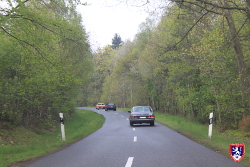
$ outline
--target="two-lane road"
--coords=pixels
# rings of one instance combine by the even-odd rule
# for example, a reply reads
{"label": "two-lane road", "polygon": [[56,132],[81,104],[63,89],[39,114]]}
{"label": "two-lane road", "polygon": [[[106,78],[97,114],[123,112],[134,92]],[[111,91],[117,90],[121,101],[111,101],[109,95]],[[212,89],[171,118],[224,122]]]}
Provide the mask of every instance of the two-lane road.
{"label": "two-lane road", "polygon": [[105,118],[105,122],[102,128],[101,128],[94,133],[68,147],[44,157],[26,166],[29,167],[191,167],[242,167],[242,165],[203,146],[198,144],[165,126],[155,122],[155,126],[142,125],[131,127],[128,120],[129,113],[121,111],[111,111],[97,110],[93,108],[81,108],[86,109],[102,114]]}

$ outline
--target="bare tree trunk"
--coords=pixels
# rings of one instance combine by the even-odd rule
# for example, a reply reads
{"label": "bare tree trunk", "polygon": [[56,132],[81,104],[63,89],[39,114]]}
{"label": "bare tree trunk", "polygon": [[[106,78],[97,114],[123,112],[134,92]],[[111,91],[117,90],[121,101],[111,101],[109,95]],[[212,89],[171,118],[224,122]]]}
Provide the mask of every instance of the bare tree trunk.
{"label": "bare tree trunk", "polygon": [[218,117],[220,124],[221,122],[221,117],[220,106],[218,102],[218,100],[216,100],[216,104],[218,113]]}
{"label": "bare tree trunk", "polygon": [[247,18],[250,19],[250,0],[246,0],[247,10]]}
{"label": "bare tree trunk", "polygon": [[133,89],[132,91],[133,87],[132,80],[131,82],[131,98],[130,96],[131,100],[130,98],[131,102],[131,106],[133,106]]}
{"label": "bare tree trunk", "polygon": [[[230,10],[225,10],[224,17],[226,18],[230,31],[232,39],[238,62],[239,71],[242,84],[245,89],[246,93],[247,93],[248,103],[248,107],[250,107],[250,97],[249,80],[247,74],[246,64],[245,63],[243,53],[241,47],[240,41],[236,30],[234,22],[232,17],[231,12]],[[226,7],[228,7],[227,1],[224,1],[225,8]],[[246,115],[246,113],[243,114]]]}
{"label": "bare tree trunk", "polygon": [[152,103],[154,110],[155,108],[155,102],[153,96],[151,97],[152,101]]}
{"label": "bare tree trunk", "polygon": [[244,88],[240,88],[241,90],[241,97],[243,112],[243,117],[244,117],[248,116],[246,115],[247,111],[245,100],[246,95],[244,90],[246,90]]}

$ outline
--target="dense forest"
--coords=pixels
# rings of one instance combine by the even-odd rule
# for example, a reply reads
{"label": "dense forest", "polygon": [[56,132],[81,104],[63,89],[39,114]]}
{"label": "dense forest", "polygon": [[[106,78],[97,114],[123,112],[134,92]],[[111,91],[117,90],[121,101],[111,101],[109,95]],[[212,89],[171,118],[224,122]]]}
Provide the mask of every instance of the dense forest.
{"label": "dense forest", "polygon": [[215,123],[223,130],[228,128],[248,130],[249,113],[250,105],[249,73],[250,63],[250,38],[249,34],[250,26],[250,1],[241,1],[237,0],[229,1],[225,0],[221,1],[203,0],[174,0],[166,6],[165,11],[159,22],[155,25],[154,20],[149,19],[140,25],[140,30],[133,41],[126,41],[120,46],[118,50],[114,50],[109,46],[99,49],[94,56],[95,69],[91,81],[89,90],[92,92],[88,97],[88,104],[91,105],[98,101],[103,102],[116,102],[119,107],[130,107],[136,105],[149,105],[158,111],[176,115],[180,115],[205,124],[208,123],[208,117],[210,112],[214,112]]}
{"label": "dense forest", "polygon": [[82,18],[76,11],[76,6],[81,4],[74,0],[70,1],[58,0],[54,1],[44,0],[28,0],[22,1],[18,0],[12,1],[5,1],[5,5],[1,5],[0,46],[1,51],[0,56],[0,123],[6,122],[17,125],[21,125],[28,128],[40,128],[49,129],[53,124],[59,120],[59,113],[62,112],[69,115],[73,113],[76,106],[86,102],[86,97],[85,93],[91,72],[93,71],[93,62],[87,35],[82,25]]}
{"label": "dense forest", "polygon": [[194,121],[207,124],[209,112],[214,112],[215,123],[220,126],[222,130],[227,128],[249,130],[250,115],[250,85],[249,81],[250,59],[250,1],[233,0],[229,1],[225,0],[218,1],[208,0],[177,0],[167,1],[163,15],[156,23],[154,19],[148,19],[140,25],[139,30],[133,41],[122,41],[120,36],[114,34],[118,41],[113,39],[113,44],[100,48],[95,52],[91,51],[87,33],[82,23],[82,19],[76,9],[77,5],[82,5],[79,0],[15,0],[5,1],[6,5],[0,9],[0,39],[1,56],[0,67],[0,126],[5,122],[30,128],[39,127],[49,129],[58,119],[58,113],[73,114],[75,106],[93,106],[98,102],[115,102],[118,107],[130,108],[135,105],[150,105],[154,110],[171,114],[183,116]]}

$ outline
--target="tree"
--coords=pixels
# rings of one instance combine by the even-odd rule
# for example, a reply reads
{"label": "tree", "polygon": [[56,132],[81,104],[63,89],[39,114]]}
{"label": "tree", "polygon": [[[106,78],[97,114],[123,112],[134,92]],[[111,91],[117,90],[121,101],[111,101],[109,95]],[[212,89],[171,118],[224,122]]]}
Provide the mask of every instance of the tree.
{"label": "tree", "polygon": [[121,39],[120,35],[116,33],[115,34],[112,40],[112,49],[116,50],[122,45],[123,41]]}
{"label": "tree", "polygon": [[22,125],[25,127],[46,129],[51,127],[57,121],[59,111],[68,114],[72,114],[75,110],[76,102],[87,87],[84,85],[88,84],[88,76],[92,69],[92,59],[86,33],[81,23],[81,17],[76,11],[75,1],[67,1],[62,0],[54,1],[27,0],[23,1],[18,0],[14,1],[6,1],[8,8],[1,8],[0,17],[1,22],[0,31],[0,38],[2,39],[0,43],[1,52],[0,57],[1,61],[0,66],[0,121],[9,122],[9,123]]}
{"label": "tree", "polygon": [[[240,1],[228,1],[226,0],[220,1],[200,0],[195,1],[195,2],[191,0],[172,0],[177,3],[180,8],[185,8],[189,10],[194,10],[193,6],[200,8],[200,10],[204,10],[205,11],[224,16],[226,18],[229,30],[230,30],[231,38],[234,48],[236,57],[238,61],[238,63],[239,75],[241,79],[241,83],[245,90],[248,103],[248,111],[250,111],[250,89],[249,78],[243,51],[241,41],[235,26],[235,22],[231,12],[235,11],[238,12],[236,11],[244,12],[245,18],[246,16],[245,21],[242,25],[243,28],[246,22],[250,17],[250,10],[249,12],[250,1],[248,0],[246,2]],[[245,111],[244,116],[248,115]]]}
{"label": "tree", "polygon": [[104,82],[108,80],[107,79],[112,73],[113,69],[112,69],[115,63],[114,60],[114,55],[116,51],[117,50],[112,50],[111,46],[106,46],[104,47],[99,49],[93,56],[95,65],[95,69],[93,74],[91,78],[91,83],[88,90],[89,92],[88,103],[89,105],[93,105],[101,101],[102,102],[107,102],[107,99],[103,99],[101,98],[105,93]]}
{"label": "tree", "polygon": [[[117,50],[113,50],[114,54],[112,58],[115,65],[106,67],[104,71],[110,71],[109,75],[106,75],[102,86],[103,100],[115,100],[120,106],[147,105],[151,105],[156,110],[184,116],[202,123],[207,123],[207,115],[213,111],[217,122],[223,129],[236,128],[240,119],[248,114],[248,94],[249,86],[248,84],[250,64],[249,35],[250,26],[248,21],[249,13],[244,1],[223,1],[201,0],[177,0],[167,9],[156,27],[151,27],[150,22],[140,25],[140,31],[131,43],[125,43]],[[248,6],[250,1],[246,1]]]}

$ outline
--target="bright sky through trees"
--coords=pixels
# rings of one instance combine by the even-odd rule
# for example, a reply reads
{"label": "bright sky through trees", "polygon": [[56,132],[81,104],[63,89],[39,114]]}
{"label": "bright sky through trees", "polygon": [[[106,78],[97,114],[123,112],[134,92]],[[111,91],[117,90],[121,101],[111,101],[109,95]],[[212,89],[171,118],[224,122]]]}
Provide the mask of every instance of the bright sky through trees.
{"label": "bright sky through trees", "polygon": [[129,6],[124,3],[119,4],[118,0],[97,0],[99,1],[93,0],[84,0],[90,5],[84,6],[80,6],[78,9],[79,13],[81,13],[83,18],[83,24],[90,36],[90,41],[93,49],[94,49],[108,45],[111,45],[114,34],[117,33],[120,35],[122,40],[124,41],[128,39],[133,40],[134,36],[137,32],[140,23],[144,22],[148,15],[144,8],[140,7],[135,7]]}

